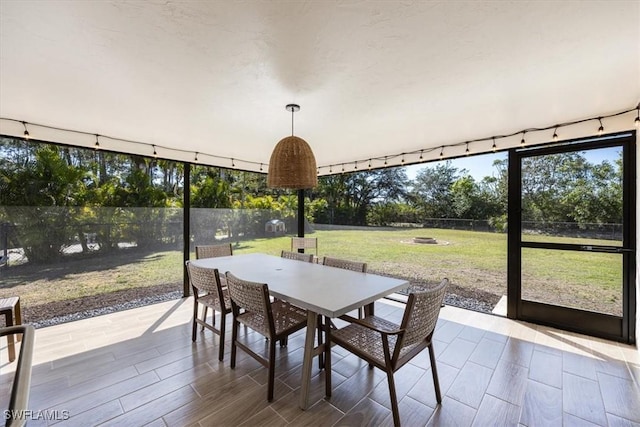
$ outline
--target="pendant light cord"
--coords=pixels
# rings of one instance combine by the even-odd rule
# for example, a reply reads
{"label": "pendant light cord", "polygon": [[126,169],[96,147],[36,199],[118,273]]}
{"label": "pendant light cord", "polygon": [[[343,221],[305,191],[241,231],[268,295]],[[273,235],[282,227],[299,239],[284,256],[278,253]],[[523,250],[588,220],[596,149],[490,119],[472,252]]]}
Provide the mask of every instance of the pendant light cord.
{"label": "pendant light cord", "polygon": [[291,108],[292,118],[292,136],[294,136],[294,117],[295,109],[293,108]]}

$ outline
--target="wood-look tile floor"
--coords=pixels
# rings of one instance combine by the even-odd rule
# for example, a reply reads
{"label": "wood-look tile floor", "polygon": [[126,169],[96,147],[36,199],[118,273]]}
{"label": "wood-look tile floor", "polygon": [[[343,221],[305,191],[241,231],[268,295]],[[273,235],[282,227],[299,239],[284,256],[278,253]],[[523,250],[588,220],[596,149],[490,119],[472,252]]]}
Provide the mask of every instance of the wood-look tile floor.
{"label": "wood-look tile floor", "polygon": [[[200,332],[196,344],[190,338],[192,299],[182,299],[37,330],[30,404],[32,412],[30,426],[247,426],[319,426],[392,425],[386,376],[340,348],[333,347],[333,394],[330,400],[324,400],[324,374],[314,366],[311,391],[313,406],[305,412],[297,408],[304,330],[291,337],[287,347],[277,349],[275,400],[269,404],[266,399],[267,370],[239,350],[236,370],[229,369],[230,333],[227,337],[225,361],[218,362],[218,340],[210,331]],[[635,347],[446,306],[441,312],[434,341],[443,400],[442,406],[436,405],[427,351],[397,372],[395,377],[403,426],[547,426],[640,426],[640,354]],[[6,408],[14,363],[7,363],[6,339],[0,349],[0,394]],[[397,322],[402,317],[403,305],[384,300],[377,303],[376,313]],[[244,339],[258,349],[265,349],[265,339],[241,328]]]}

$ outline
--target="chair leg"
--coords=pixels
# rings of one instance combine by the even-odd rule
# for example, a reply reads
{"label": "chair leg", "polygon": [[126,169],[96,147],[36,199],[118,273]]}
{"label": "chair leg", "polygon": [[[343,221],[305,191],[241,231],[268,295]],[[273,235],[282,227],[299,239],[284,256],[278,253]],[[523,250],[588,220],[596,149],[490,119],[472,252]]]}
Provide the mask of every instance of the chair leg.
{"label": "chair leg", "polygon": [[236,347],[238,331],[239,322],[235,319],[235,315],[232,324],[232,331],[231,354],[231,361],[230,366],[233,370],[234,369],[236,364],[236,352],[237,348]]}
{"label": "chair leg", "polygon": [[432,342],[430,342],[428,346],[429,353],[432,373],[434,385],[435,394],[436,394],[437,403],[440,404],[442,400],[441,395],[439,384],[438,376],[437,372],[436,361]]}
{"label": "chair leg", "polygon": [[332,394],[331,373],[331,328],[330,321],[327,321],[325,327],[325,339],[326,337],[325,354],[324,366],[325,374],[325,394],[327,398],[330,398]]}
{"label": "chair leg", "polygon": [[[21,309],[20,304],[20,300],[18,296],[18,301],[16,302],[14,310],[15,314],[15,325],[22,325]],[[22,334],[18,334],[17,336],[17,340],[19,343],[22,339]]]}
{"label": "chair leg", "polygon": [[366,305],[364,308],[364,316],[371,316],[375,315],[375,303],[373,303]]}
{"label": "chair leg", "polygon": [[[317,341],[318,347],[322,346],[323,342],[323,316],[318,314],[317,319]],[[325,362],[323,357],[323,353],[320,353],[318,356],[319,369],[321,370],[325,367]]]}
{"label": "chair leg", "polygon": [[390,368],[387,368],[387,376],[389,388],[390,400],[394,424],[395,427],[400,427],[400,420],[398,407],[397,396],[396,392],[394,379],[393,372]]}
{"label": "chair leg", "polygon": [[[207,313],[208,309],[209,308],[205,305],[204,307],[202,321],[205,322],[206,322]],[[201,330],[204,331],[205,327],[206,326],[202,325]],[[213,319],[215,323],[215,311],[214,314]]]}
{"label": "chair leg", "polygon": [[269,349],[268,372],[268,401],[271,402],[274,396],[274,389],[275,367],[275,357],[276,339],[270,339],[269,344]]}
{"label": "chair leg", "polygon": [[[16,354],[15,353],[14,334],[8,334],[7,337],[8,350],[8,354],[9,362],[15,361]],[[12,310],[5,311],[5,325],[8,327],[13,326],[13,315]]]}
{"label": "chair leg", "polygon": [[226,315],[223,311],[221,314],[220,328],[219,341],[219,361],[223,361],[224,355],[225,334],[226,324]]}
{"label": "chair leg", "polygon": [[198,311],[198,304],[197,300],[194,300],[194,306],[192,332],[192,341],[195,342],[196,340],[197,327]]}

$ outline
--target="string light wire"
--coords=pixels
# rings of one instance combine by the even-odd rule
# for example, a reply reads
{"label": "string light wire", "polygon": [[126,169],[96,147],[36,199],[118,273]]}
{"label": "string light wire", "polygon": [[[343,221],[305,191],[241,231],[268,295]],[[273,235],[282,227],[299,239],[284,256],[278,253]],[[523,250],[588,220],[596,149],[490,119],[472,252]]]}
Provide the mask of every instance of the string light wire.
{"label": "string light wire", "polygon": [[[546,127],[530,128],[516,131],[510,134],[498,135],[430,148],[423,148],[415,151],[369,158],[367,163],[371,165],[373,161],[384,161],[384,166],[388,166],[388,160],[400,158],[400,163],[405,165],[407,156],[416,156],[419,161],[424,161],[424,153],[430,153],[439,148],[443,158],[445,148],[453,148],[459,146],[465,146],[465,155],[470,153],[470,144],[491,140],[495,146],[496,139],[505,139],[522,133],[521,145],[524,145],[523,141],[526,133],[540,132],[553,129],[553,140],[558,141],[558,132],[560,128],[579,124],[591,121],[599,121],[598,134],[604,133],[603,120],[637,111],[633,123],[636,127],[640,127],[640,103],[635,107],[612,114],[561,123]],[[106,135],[92,134],[87,132],[24,121],[0,116],[0,120],[12,121],[22,124],[24,128],[23,135],[26,141],[31,138],[27,125],[32,127],[48,129],[84,135],[95,135],[96,139],[94,146],[96,150],[105,148],[100,145],[100,139],[120,142],[150,147],[157,153],[157,148],[170,153],[193,153],[195,162],[199,162],[199,154],[208,158],[231,161],[233,167],[235,167],[235,158],[206,153],[202,153],[184,149],[113,137]],[[250,166],[254,165],[263,171],[264,163],[247,160],[239,160],[242,164]],[[367,161],[367,159],[360,159],[342,164],[342,170],[345,164],[354,164]],[[320,165],[318,170],[329,168],[329,174],[333,173],[332,165],[324,166]],[[292,113],[292,136],[294,133],[294,122]]]}

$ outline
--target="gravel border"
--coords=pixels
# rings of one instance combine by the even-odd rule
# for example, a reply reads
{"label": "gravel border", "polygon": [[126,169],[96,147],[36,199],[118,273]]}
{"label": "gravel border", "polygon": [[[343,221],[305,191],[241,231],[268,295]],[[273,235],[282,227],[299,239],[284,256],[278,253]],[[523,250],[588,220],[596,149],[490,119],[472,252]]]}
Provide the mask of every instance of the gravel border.
{"label": "gravel border", "polygon": [[458,294],[446,294],[444,298],[444,304],[466,309],[491,314],[494,307],[493,305],[486,302],[475,299],[457,295]]}
{"label": "gravel border", "polygon": [[93,317],[144,306],[181,298],[182,296],[182,291],[175,291],[168,293],[155,295],[136,299],[107,307],[98,308],[43,320],[30,323],[37,329],[69,322]]}
{"label": "gravel border", "polygon": [[[137,299],[114,305],[107,307],[98,308],[42,320],[31,323],[36,329],[89,318],[126,310],[182,298],[182,291],[174,291],[168,293],[160,294]],[[492,313],[493,306],[489,303],[472,298],[461,296],[454,294],[445,294],[444,303],[448,305],[485,313]]]}

